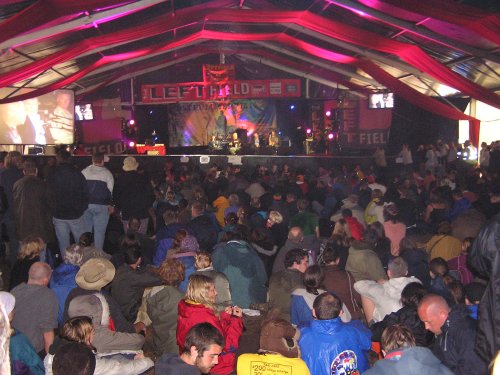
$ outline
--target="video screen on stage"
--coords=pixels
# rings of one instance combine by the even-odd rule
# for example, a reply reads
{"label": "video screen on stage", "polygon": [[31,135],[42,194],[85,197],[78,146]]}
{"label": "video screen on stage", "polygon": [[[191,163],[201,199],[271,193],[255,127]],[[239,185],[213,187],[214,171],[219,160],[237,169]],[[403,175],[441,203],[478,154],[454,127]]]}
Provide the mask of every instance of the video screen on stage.
{"label": "video screen on stage", "polygon": [[369,94],[369,96],[368,105],[370,109],[380,109],[393,108],[394,106],[394,94],[390,92],[386,93],[381,93]]}
{"label": "video screen on stage", "polygon": [[93,120],[94,118],[93,110],[91,102],[86,104],[79,104],[75,105],[75,111],[76,119],[79,120]]}
{"label": "video screen on stage", "polygon": [[33,145],[62,144],[72,144],[74,140],[74,92],[70,90],[59,90],[34,98],[7,104],[0,104],[0,144],[8,145],[13,144],[29,144]]}
{"label": "video screen on stage", "polygon": [[230,139],[234,132],[249,138],[254,134],[266,135],[277,127],[276,116],[276,106],[273,100],[243,99],[225,102],[188,102],[169,105],[168,137],[170,147],[178,147],[208,145],[214,137],[220,140]]}

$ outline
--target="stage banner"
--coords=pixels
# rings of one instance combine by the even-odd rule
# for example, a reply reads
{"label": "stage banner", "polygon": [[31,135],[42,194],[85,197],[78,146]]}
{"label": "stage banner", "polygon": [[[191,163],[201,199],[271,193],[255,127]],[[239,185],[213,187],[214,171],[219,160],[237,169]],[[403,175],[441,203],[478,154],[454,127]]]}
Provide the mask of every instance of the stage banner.
{"label": "stage banner", "polygon": [[221,99],[253,99],[276,98],[297,97],[301,97],[301,83],[300,79],[274,79],[272,80],[238,80],[230,82],[226,84],[212,84],[201,82],[173,83],[169,84],[149,84],[141,86],[141,98],[143,103],[165,103],[186,102]]}
{"label": "stage banner", "polygon": [[206,83],[218,85],[225,85],[231,82],[235,81],[235,68],[234,64],[224,65],[217,65],[203,64],[203,81]]}
{"label": "stage banner", "polygon": [[345,149],[370,149],[386,145],[388,142],[392,118],[392,109],[368,109],[368,100],[360,99],[344,99],[342,103],[330,102],[325,102],[325,108],[338,109],[341,124],[340,137],[341,146]]}
{"label": "stage banner", "polygon": [[174,147],[207,145],[213,136],[218,136],[219,139],[226,139],[233,133],[240,129],[240,134],[251,134],[255,132],[266,135],[273,129],[277,128],[276,117],[276,107],[273,100],[232,100],[224,103],[216,102],[177,103],[169,106],[169,122],[168,126],[169,146]]}

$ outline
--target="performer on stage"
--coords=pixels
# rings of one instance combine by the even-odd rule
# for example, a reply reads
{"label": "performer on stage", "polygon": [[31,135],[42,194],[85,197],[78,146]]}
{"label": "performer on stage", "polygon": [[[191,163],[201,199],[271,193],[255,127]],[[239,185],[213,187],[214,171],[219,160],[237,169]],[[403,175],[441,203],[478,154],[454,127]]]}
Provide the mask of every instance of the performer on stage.
{"label": "performer on stage", "polygon": [[252,138],[253,136],[252,144],[254,147],[255,148],[259,148],[260,146],[260,138],[258,133],[256,132],[254,132]]}
{"label": "performer on stage", "polygon": [[229,149],[231,154],[235,155],[241,148],[241,141],[238,136],[238,134],[239,133],[235,132],[233,133],[232,134],[232,139],[230,143],[229,144]]}
{"label": "performer on stage", "polygon": [[272,130],[269,136],[268,142],[268,146],[273,147],[279,147],[279,139],[278,135],[277,135],[275,130]]}

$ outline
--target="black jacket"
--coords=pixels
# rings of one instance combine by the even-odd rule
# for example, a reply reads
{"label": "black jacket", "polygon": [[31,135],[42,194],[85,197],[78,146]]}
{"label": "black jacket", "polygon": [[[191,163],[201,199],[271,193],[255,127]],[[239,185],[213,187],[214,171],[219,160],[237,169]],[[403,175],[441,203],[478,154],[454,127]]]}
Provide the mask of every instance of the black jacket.
{"label": "black jacket", "polygon": [[113,191],[113,200],[118,209],[121,210],[123,220],[128,220],[132,217],[140,219],[144,219],[149,217],[149,208],[151,208],[154,200],[153,188],[147,177],[135,171],[124,172],[124,173],[118,177],[115,183]]}
{"label": "black jacket", "polygon": [[487,364],[475,353],[475,342],[477,330],[476,321],[469,317],[470,312],[465,305],[456,305],[452,307],[447,319],[441,329],[442,333],[436,337],[433,349],[434,354],[449,368],[457,375],[485,375],[487,372]]}
{"label": "black jacket", "polygon": [[204,214],[192,219],[187,225],[188,229],[196,238],[198,242],[200,249],[206,251],[211,252],[213,251],[213,247],[217,242],[218,235],[218,231],[217,224],[206,214]]}
{"label": "black jacket", "polygon": [[54,171],[48,175],[47,181],[55,200],[54,218],[64,220],[72,220],[80,218],[88,207],[89,199],[87,183],[85,178],[81,172],[68,163],[62,163],[56,167]]}
{"label": "black jacket", "polygon": [[479,327],[476,345],[477,352],[487,361],[493,359],[497,351],[500,350],[500,307],[499,303],[500,299],[500,214],[497,214],[489,223],[482,228],[475,240],[469,253],[468,260],[471,267],[483,276],[488,278],[489,282],[480,304],[479,309]]}
{"label": "black jacket", "polygon": [[397,324],[401,324],[410,330],[413,334],[415,338],[417,346],[431,347],[433,343],[433,334],[429,331],[426,330],[424,325],[418,316],[417,310],[415,307],[405,306],[399,310],[390,314],[385,316],[383,320],[372,325],[370,328],[372,332],[372,341],[380,342],[381,336],[385,328]]}

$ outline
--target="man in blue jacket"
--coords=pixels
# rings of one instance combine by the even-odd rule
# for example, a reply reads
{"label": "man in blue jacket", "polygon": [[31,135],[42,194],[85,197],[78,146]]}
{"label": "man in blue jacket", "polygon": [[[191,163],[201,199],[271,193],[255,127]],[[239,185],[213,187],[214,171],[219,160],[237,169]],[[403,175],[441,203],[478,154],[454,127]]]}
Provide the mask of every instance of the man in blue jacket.
{"label": "man in blue jacket", "polygon": [[311,374],[320,375],[360,374],[369,368],[367,353],[371,347],[371,332],[358,321],[353,321],[344,324],[339,317],[342,306],[341,300],[331,292],[324,292],[315,299],[313,306],[313,315],[315,319],[311,323],[310,327],[302,328],[299,343],[303,360],[306,362]]}

